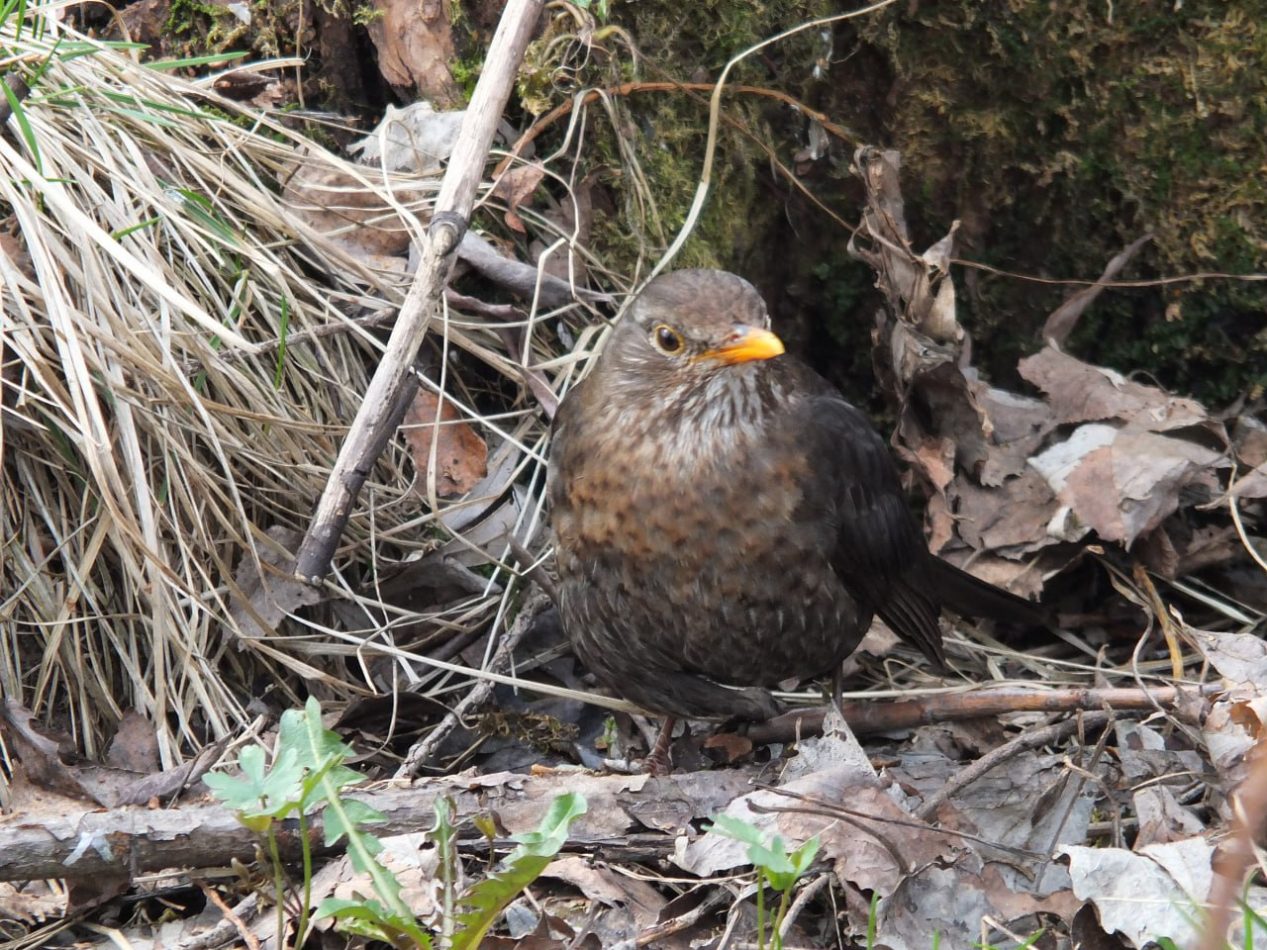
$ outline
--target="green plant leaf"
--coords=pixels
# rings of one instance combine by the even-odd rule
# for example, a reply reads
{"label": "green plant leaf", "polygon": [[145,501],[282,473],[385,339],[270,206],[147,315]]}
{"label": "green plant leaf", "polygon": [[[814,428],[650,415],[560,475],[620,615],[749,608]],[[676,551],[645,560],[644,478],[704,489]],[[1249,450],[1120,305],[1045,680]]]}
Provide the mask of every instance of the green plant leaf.
{"label": "green plant leaf", "polygon": [[472,886],[459,898],[458,905],[464,909],[456,915],[461,928],[453,937],[450,950],[469,950],[477,947],[506,906],[543,871],[565,843],[571,822],[588,809],[585,799],[577,793],[567,793],[556,798],[536,830],[512,838],[519,844],[496,870]]}
{"label": "green plant leaf", "polygon": [[264,749],[252,744],[239,753],[238,763],[243,775],[237,777],[214,771],[204,776],[204,780],[213,793],[227,806],[236,810],[242,820],[259,818],[278,819],[297,809],[301,795],[304,770],[293,750],[282,750],[277,756],[271,769],[266,769]]}
{"label": "green plant leaf", "polygon": [[313,918],[331,917],[336,920],[341,931],[389,943],[395,946],[413,946],[429,950],[433,945],[430,936],[423,931],[412,917],[403,918],[390,912],[378,900],[366,900],[326,898],[318,907]]}
{"label": "green plant leaf", "polygon": [[12,116],[18,125],[19,131],[31,155],[32,162],[41,176],[44,175],[42,157],[38,140],[29,121],[22,103],[5,79],[0,78],[0,88],[9,107]]}
{"label": "green plant leaf", "polygon": [[279,726],[278,747],[281,751],[293,751],[298,761],[307,769],[301,798],[305,813],[329,797],[331,793],[363,781],[363,776],[342,764],[353,755],[353,750],[332,731],[322,725],[320,704],[310,696],[303,710],[288,710],[283,713]]}
{"label": "green plant leaf", "polygon": [[754,867],[759,869],[771,886],[780,891],[788,891],[811,865],[819,849],[818,837],[809,838],[796,851],[789,853],[783,840],[778,834],[771,836],[769,843],[765,842],[763,833],[753,824],[728,815],[718,815],[713,818],[710,830],[748,845],[747,856]]}
{"label": "green plant leaf", "polygon": [[[345,835],[355,832],[361,824],[385,823],[387,816],[361,801],[350,799],[342,802],[342,808],[328,810],[323,815],[323,832],[324,842],[327,847],[334,846]],[[366,835],[367,846],[372,854],[378,854],[382,846],[373,835]]]}
{"label": "green plant leaf", "polygon": [[705,830],[716,831],[724,836],[729,837],[742,843],[759,846],[764,845],[763,836],[760,830],[750,823],[728,815],[723,814],[714,816],[711,820],[712,824]]}

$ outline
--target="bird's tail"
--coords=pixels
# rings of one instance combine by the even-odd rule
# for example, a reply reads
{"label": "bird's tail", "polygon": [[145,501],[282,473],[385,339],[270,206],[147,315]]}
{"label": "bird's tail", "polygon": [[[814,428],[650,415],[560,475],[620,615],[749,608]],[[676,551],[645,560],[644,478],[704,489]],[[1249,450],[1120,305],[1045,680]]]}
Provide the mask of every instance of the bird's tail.
{"label": "bird's tail", "polygon": [[1052,619],[1040,604],[1024,599],[978,578],[937,557],[930,557],[929,562],[930,582],[936,598],[943,606],[960,615],[975,618],[986,618],[1033,626],[1046,627],[1052,623]]}

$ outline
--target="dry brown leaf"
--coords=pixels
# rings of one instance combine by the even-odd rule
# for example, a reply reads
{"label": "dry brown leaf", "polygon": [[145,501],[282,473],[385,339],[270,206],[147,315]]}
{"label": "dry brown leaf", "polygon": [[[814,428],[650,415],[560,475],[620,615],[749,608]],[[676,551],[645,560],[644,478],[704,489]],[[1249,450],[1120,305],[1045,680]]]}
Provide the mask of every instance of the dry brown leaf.
{"label": "dry brown leaf", "polygon": [[1260,690],[1267,690],[1267,644],[1262,638],[1250,634],[1220,633],[1203,630],[1194,630],[1189,632],[1190,637],[1205,658],[1230,685],[1243,685]]}
{"label": "dry brown leaf", "polygon": [[1068,889],[1061,889],[1041,897],[1011,889],[999,874],[999,865],[989,864],[979,872],[962,863],[949,866],[932,865],[920,868],[904,882],[899,892],[880,902],[877,908],[877,929],[882,944],[896,950],[927,950],[932,945],[931,934],[937,934],[941,947],[999,946],[1004,941],[982,940],[989,919],[1006,926],[1011,933],[1028,934],[1042,926],[1033,915],[1040,913],[1056,914],[1066,920],[1076,911],[1080,903]]}
{"label": "dry brown leaf", "polygon": [[315,605],[325,600],[325,594],[318,588],[304,582],[294,576],[294,552],[303,536],[298,531],[274,525],[266,532],[276,545],[262,544],[257,545],[259,558],[258,563],[249,551],[243,554],[234,575],[234,588],[231,599],[230,615],[240,636],[251,639],[262,638],[275,634],[277,627],[287,615],[299,607]]}
{"label": "dry brown leaf", "polygon": [[[874,775],[858,769],[842,767],[825,769],[792,782],[780,790],[759,790],[736,798],[723,809],[725,814],[781,836],[790,850],[818,834],[824,856],[832,860],[838,879],[884,894],[892,893],[912,867],[944,859],[954,854],[953,838],[922,824],[891,798]],[[711,831],[685,847],[672,860],[683,869],[703,876],[749,864],[747,845]],[[853,817],[843,819],[829,811],[833,807],[847,808]],[[817,805],[781,792],[813,797]]]}
{"label": "dry brown leaf", "polygon": [[703,741],[702,747],[709,752],[719,763],[729,765],[741,760],[750,755],[754,747],[752,741],[745,736],[735,733],[724,732],[713,734]]}
{"label": "dry brown leaf", "polygon": [[1267,497],[1267,462],[1255,468],[1247,474],[1237,479],[1231,489],[1231,493],[1234,498],[1262,498]]}
{"label": "dry brown leaf", "polygon": [[1172,776],[1199,774],[1203,767],[1200,755],[1196,751],[1169,749],[1164,736],[1150,726],[1129,720],[1118,720],[1114,726],[1119,763],[1132,791],[1132,798],[1139,828],[1133,848],[1137,851],[1149,844],[1177,841],[1202,834],[1206,828],[1195,814],[1180,804],[1166,783]]}
{"label": "dry brown leaf", "polygon": [[146,774],[157,771],[160,766],[158,739],[152,723],[142,714],[133,709],[125,712],[117,727],[114,737],[107,751],[106,762],[113,767]]}
{"label": "dry brown leaf", "polygon": [[390,171],[408,171],[421,175],[440,175],[442,164],[451,154],[465,116],[465,110],[437,112],[430,102],[420,101],[398,108],[389,104],[382,119],[368,135],[349,146],[349,152],[357,156],[359,161],[374,168],[385,168]]}
{"label": "dry brown leaf", "polygon": [[451,402],[444,400],[427,390],[419,389],[406,413],[401,428],[406,440],[419,477],[416,486],[419,494],[428,497],[433,447],[436,467],[434,478],[436,495],[443,498],[462,494],[471,490],[487,473],[488,450],[486,442],[469,424],[463,421]]}
{"label": "dry brown leaf", "polygon": [[519,233],[526,233],[526,227],[517,212],[518,208],[529,201],[545,174],[544,166],[533,163],[517,166],[507,171],[498,182],[493,193],[507,202],[505,220],[508,227]]}
{"label": "dry brown leaf", "polygon": [[1192,442],[1138,429],[1122,429],[1102,424],[1081,425],[1069,438],[1032,459],[1030,464],[1044,476],[1061,501],[1068,505],[1081,524],[1098,532],[1101,540],[1122,542],[1128,547],[1140,536],[1152,530],[1179,507],[1181,490],[1202,484],[1211,495],[1219,489],[1213,471],[1229,464],[1223,455]]}
{"label": "dry brown leaf", "polygon": [[1259,468],[1267,463],[1267,424],[1248,414],[1244,414],[1237,417],[1232,427],[1232,435],[1236,456],[1241,465],[1252,468]]}
{"label": "dry brown leaf", "polygon": [[1113,281],[1143,245],[1151,241],[1153,236],[1148,234],[1138,239],[1110,260],[1098,281],[1073,293],[1054,311],[1047,318],[1042,333],[1043,339],[1058,346],[1063,342],[1074,329],[1083,313],[1105,289],[1105,282]]}
{"label": "dry brown leaf", "polygon": [[[162,772],[138,773],[132,769],[99,765],[79,759],[73,752],[73,745],[69,737],[55,738],[20,704],[7,700],[0,720],[0,729],[21,767],[15,774],[13,783],[15,808],[30,821],[43,813],[66,814],[68,804],[57,796],[91,801],[109,808],[146,803],[153,798],[169,798],[195,782],[215,762],[228,740],[210,744],[184,764]],[[152,724],[145,724],[152,732]]]}
{"label": "dry brown leaf", "polygon": [[1200,836],[1179,841],[1146,846],[1138,853],[1118,848],[1100,848],[1066,845],[1059,850],[1069,858],[1074,892],[1080,900],[1090,900],[1096,906],[1105,931],[1120,933],[1138,947],[1166,936],[1179,946],[1190,946],[1198,933],[1192,923],[1200,917],[1193,911],[1207,900],[1213,878],[1211,862],[1215,845]]}
{"label": "dry brown leaf", "polygon": [[1046,529],[1060,505],[1046,480],[1036,471],[1030,470],[1017,477],[1009,479],[996,488],[984,488],[963,477],[956,478],[948,494],[953,508],[958,534],[972,548],[978,551],[996,552],[1006,550],[1015,554],[1031,552],[1056,542]]}
{"label": "dry brown leaf", "polygon": [[[282,197],[290,211],[315,231],[330,238],[335,244],[360,258],[369,266],[385,269],[402,269],[412,240],[412,233],[397,211],[379,195],[349,173],[320,164],[299,162],[292,176],[286,182]],[[407,206],[419,203],[430,196],[423,188],[401,188],[395,192],[396,200]]]}
{"label": "dry brown leaf", "polygon": [[1048,345],[1038,353],[1020,361],[1018,368],[1022,377],[1047,393],[1051,407],[1060,423],[1069,423],[1112,420],[1130,423],[1148,431],[1161,432],[1208,422],[1206,409],[1194,400],[1175,396],[1159,388],[1130,381],[1115,371],[1085,363]]}
{"label": "dry brown leaf", "polygon": [[567,855],[556,859],[542,872],[542,876],[562,880],[575,886],[588,898],[610,906],[623,906],[630,910],[639,929],[648,927],[655,923],[666,901],[651,884],[637,878],[618,873],[601,864],[595,864],[584,858],[573,855]]}
{"label": "dry brown leaf", "polygon": [[[426,920],[434,914],[440,906],[444,886],[438,871],[440,850],[432,845],[425,833],[386,836],[380,840],[383,847],[376,858],[391,874],[400,886],[400,897],[416,917]],[[344,856],[337,861],[342,871],[330,892],[332,897],[351,899],[373,893],[373,884],[368,873],[357,873],[348,858]]]}
{"label": "dry brown leaf", "polygon": [[977,405],[982,409],[989,424],[991,435],[987,456],[979,475],[980,483],[987,486],[1001,485],[1005,479],[1023,474],[1029,457],[1038,449],[1057,423],[1047,402],[986,386],[974,381]]}
{"label": "dry brown leaf", "polygon": [[27,882],[20,889],[10,882],[0,882],[0,919],[28,924],[40,923],[64,916],[66,908],[66,894],[61,890],[54,892],[49,886],[47,881]]}

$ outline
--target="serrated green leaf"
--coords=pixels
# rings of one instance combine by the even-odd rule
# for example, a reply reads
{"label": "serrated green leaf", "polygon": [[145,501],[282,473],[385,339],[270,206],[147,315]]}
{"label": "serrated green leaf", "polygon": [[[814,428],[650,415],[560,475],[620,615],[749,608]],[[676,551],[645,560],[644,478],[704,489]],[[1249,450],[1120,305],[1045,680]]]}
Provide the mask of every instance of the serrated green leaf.
{"label": "serrated green leaf", "polygon": [[355,800],[343,800],[341,809],[329,809],[323,813],[323,833],[326,846],[333,846],[350,830],[354,832],[363,824],[382,823],[386,821],[386,816],[362,802]]}
{"label": "serrated green leaf", "polygon": [[392,913],[377,901],[328,898],[321,902],[314,915],[314,919],[330,917],[336,920],[341,931],[400,946],[402,936],[406,936],[418,947],[427,950],[433,946],[430,936],[421,929],[413,918],[403,918]]}
{"label": "serrated green leaf", "polygon": [[538,877],[566,842],[568,829],[572,821],[587,810],[586,800],[578,793],[567,793],[555,798],[536,830],[512,837],[520,843],[493,873],[470,887],[459,899],[458,906],[464,909],[456,915],[461,929],[452,937],[451,950],[470,950],[477,947],[508,904]]}

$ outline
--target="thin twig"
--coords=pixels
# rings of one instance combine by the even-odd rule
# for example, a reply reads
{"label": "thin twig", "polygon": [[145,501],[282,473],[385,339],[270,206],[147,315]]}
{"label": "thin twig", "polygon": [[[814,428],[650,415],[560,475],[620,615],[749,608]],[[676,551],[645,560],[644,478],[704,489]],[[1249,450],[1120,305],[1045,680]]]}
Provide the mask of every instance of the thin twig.
{"label": "thin twig", "polygon": [[923,802],[916,812],[917,817],[930,821],[941,804],[997,766],[1021,753],[1052,743],[1060,741],[1080,729],[1093,729],[1102,727],[1110,721],[1111,714],[1103,712],[1090,712],[1079,718],[1073,718],[1039,729],[1025,732],[1005,744],[994,749],[959,772]]}
{"label": "thin twig", "polygon": [[[496,684],[492,679],[482,677],[433,730],[411,747],[396,773],[395,778],[408,778],[414,776],[429,761],[443,741],[470,711],[485,703]],[[538,614],[551,604],[546,594],[537,592],[529,596],[505,634],[488,666],[489,671],[498,673],[509,666],[514,651],[523,635],[531,628]]]}

